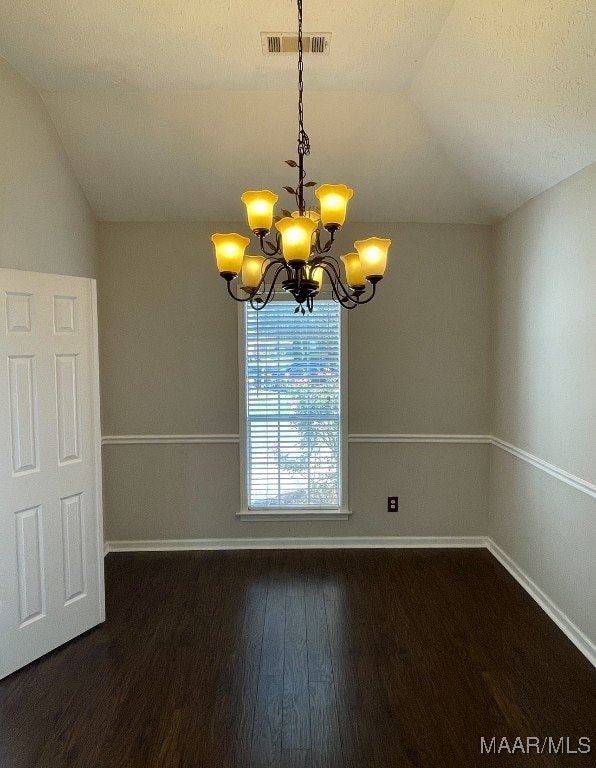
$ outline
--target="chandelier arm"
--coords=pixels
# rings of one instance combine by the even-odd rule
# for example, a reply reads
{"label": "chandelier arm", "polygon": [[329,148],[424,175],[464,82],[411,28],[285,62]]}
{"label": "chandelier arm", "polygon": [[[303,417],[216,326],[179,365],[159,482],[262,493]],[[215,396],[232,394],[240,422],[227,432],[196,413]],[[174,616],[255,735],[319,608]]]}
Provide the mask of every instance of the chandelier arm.
{"label": "chandelier arm", "polygon": [[[264,294],[266,288],[265,283],[267,274],[273,265],[277,264],[279,265],[273,280],[273,285],[279,273],[279,272],[286,267],[285,261],[281,259],[276,259],[274,260],[270,260],[262,274],[261,279],[256,287],[252,289],[245,298],[240,298],[232,291],[231,286],[232,278],[228,279],[226,278],[227,289],[230,296],[236,301],[240,303],[252,302],[260,295]],[[271,290],[270,289],[266,303],[267,303],[271,294]],[[262,303],[260,299],[258,303]]]}
{"label": "chandelier arm", "polygon": [[369,302],[374,298],[376,291],[376,283],[372,283],[372,289],[370,294],[366,298],[362,299],[358,296],[354,297],[356,298],[350,297],[355,301],[357,305],[361,305],[365,304]]}
{"label": "chandelier arm", "polygon": [[[376,291],[376,285],[377,281],[371,283],[372,286],[371,293],[363,299],[359,298],[363,295],[365,288],[360,288],[349,293],[341,279],[341,276],[339,272],[339,264],[336,258],[328,255],[322,263],[323,265],[328,264],[333,270],[337,283],[341,288],[345,295],[345,297],[354,303],[354,305],[361,305],[369,302],[374,298]],[[331,262],[335,263],[332,266]]]}
{"label": "chandelier arm", "polygon": [[[330,236],[327,242],[324,246],[321,246],[319,236],[315,242],[315,248],[318,254],[322,254],[327,253],[330,251],[335,239],[335,229],[330,230]],[[317,233],[318,236],[318,230]]]}
{"label": "chandelier arm", "polygon": [[341,306],[348,310],[353,309],[357,306],[357,304],[350,295],[346,293],[344,297],[340,296],[336,288],[336,294],[338,298],[337,299]]}
{"label": "chandelier arm", "polygon": [[319,266],[324,263],[333,263],[336,272],[338,277],[341,273],[341,268],[340,264],[338,260],[335,256],[331,255],[321,255],[314,258],[311,262],[313,266]]}
{"label": "chandelier arm", "polygon": [[250,294],[250,300],[255,299],[259,296],[263,295],[266,290],[266,278],[269,271],[273,265],[282,263],[282,260],[278,259],[270,259],[262,272],[260,280],[258,284]]}
{"label": "chandelier arm", "polygon": [[[315,253],[319,254],[321,253],[320,248],[320,232],[317,224],[317,229],[315,230],[314,241],[312,245],[312,252]],[[316,259],[312,262],[316,261]]]}
{"label": "chandelier arm", "polygon": [[[268,250],[264,239],[266,234],[260,233],[259,238],[260,249],[264,255],[270,258],[275,257],[280,255],[282,251],[281,246],[281,236],[278,232],[276,235],[275,250]],[[274,260],[279,262],[281,260]]]}
{"label": "chandelier arm", "polygon": [[226,280],[228,293],[235,301],[241,303],[245,303],[252,300],[256,293],[256,288],[252,293],[248,295],[244,298],[239,298],[231,289],[231,280]]}
{"label": "chandelier arm", "polygon": [[265,280],[268,273],[275,264],[283,268],[287,267],[285,260],[273,258],[269,258],[268,262],[265,268],[262,273],[262,277],[260,282],[258,288],[264,287]]}
{"label": "chandelier arm", "polygon": [[[252,300],[256,298],[254,295],[250,297],[251,301],[251,305],[255,310],[259,311],[265,307],[271,300],[275,290],[277,278],[282,271],[286,268],[285,265],[280,263],[277,268],[273,276],[271,284],[264,299],[258,299],[253,302]],[[266,273],[271,265],[270,263],[265,272]]]}
{"label": "chandelier arm", "polygon": [[351,309],[355,307],[357,303],[351,294],[349,294],[342,281],[338,272],[333,264],[325,261],[323,261],[320,265],[329,276],[333,294],[334,294],[338,302],[347,309]]}
{"label": "chandelier arm", "polygon": [[332,285],[339,285],[341,288],[343,293],[346,298],[351,298],[341,279],[339,270],[331,260],[332,258],[324,259],[320,262],[320,266],[325,270],[330,278]]}

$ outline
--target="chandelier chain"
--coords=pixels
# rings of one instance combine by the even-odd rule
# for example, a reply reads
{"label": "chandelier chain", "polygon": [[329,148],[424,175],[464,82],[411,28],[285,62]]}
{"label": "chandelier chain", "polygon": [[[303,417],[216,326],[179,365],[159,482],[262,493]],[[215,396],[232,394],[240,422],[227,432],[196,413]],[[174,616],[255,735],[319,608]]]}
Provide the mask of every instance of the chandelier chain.
{"label": "chandelier chain", "polygon": [[298,152],[299,156],[310,155],[310,145],[309,138],[304,129],[303,98],[303,47],[302,24],[302,0],[297,0],[298,10],[298,113],[299,121],[298,144]]}

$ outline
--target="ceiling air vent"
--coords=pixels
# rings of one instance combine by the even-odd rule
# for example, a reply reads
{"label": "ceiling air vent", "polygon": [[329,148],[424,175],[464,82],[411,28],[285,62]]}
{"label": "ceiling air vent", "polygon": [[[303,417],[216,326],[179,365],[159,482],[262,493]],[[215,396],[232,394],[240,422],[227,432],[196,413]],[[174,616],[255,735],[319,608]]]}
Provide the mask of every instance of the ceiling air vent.
{"label": "ceiling air vent", "polygon": [[[296,54],[298,50],[298,38],[296,33],[286,33],[262,32],[261,35],[263,54],[268,55],[287,54],[285,53]],[[303,34],[303,53],[321,54],[325,55],[329,54],[331,33],[319,33],[315,34]]]}
{"label": "ceiling air vent", "polygon": [[281,37],[277,36],[267,36],[267,47],[268,45],[267,51],[269,54],[276,53],[281,53]]}
{"label": "ceiling air vent", "polygon": [[325,35],[316,35],[310,37],[311,48],[310,49],[312,53],[326,53],[328,49],[329,43]]}

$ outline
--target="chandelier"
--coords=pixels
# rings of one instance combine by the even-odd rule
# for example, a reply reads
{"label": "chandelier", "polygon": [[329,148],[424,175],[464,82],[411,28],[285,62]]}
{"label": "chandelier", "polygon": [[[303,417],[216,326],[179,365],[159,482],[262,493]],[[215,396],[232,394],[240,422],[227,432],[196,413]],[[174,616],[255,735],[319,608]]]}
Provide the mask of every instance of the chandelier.
{"label": "chandelier", "polygon": [[[217,267],[222,278],[226,280],[229,295],[237,302],[248,302],[256,310],[263,309],[275,296],[279,278],[283,290],[291,294],[297,302],[296,312],[312,312],[315,297],[320,293],[325,275],[330,283],[333,298],[348,310],[369,302],[375,295],[376,286],[384,274],[390,240],[373,237],[353,243],[356,252],[341,255],[345,273],[343,280],[340,262],[330,253],[337,232],[345,222],[347,204],[354,191],[343,184],[323,184],[314,191],[320,207],[307,208],[304,195],[305,189],[314,187],[316,182],[305,180],[304,157],[310,154],[310,143],[303,124],[303,69],[302,0],[297,0],[298,14],[298,161],[286,160],[287,165],[298,170],[297,187],[283,187],[295,200],[297,211],[282,210],[283,217],[274,216],[274,206],[279,197],[269,190],[247,191],[240,197],[246,208],[249,228],[258,239],[262,255],[244,255],[250,239],[237,233],[213,234],[211,239],[215,247]],[[231,283],[240,275],[241,296],[232,290]],[[265,240],[275,222],[275,241]],[[328,233],[323,236],[319,224]]]}

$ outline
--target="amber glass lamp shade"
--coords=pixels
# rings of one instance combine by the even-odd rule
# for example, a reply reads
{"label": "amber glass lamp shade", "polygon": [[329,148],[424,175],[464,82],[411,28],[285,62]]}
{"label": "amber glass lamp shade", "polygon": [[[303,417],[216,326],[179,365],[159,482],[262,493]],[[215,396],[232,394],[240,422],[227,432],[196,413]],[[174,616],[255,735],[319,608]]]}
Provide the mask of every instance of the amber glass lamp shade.
{"label": "amber glass lamp shade", "polygon": [[216,253],[217,267],[221,275],[232,275],[236,276],[240,273],[245,249],[250,241],[250,239],[236,233],[222,234],[219,233],[212,235],[211,239],[214,244]]}
{"label": "amber glass lamp shade", "polygon": [[367,279],[376,278],[380,279],[386,270],[387,252],[392,240],[373,237],[364,240],[355,241],[354,246],[358,252],[360,262],[363,273]]}
{"label": "amber glass lamp shade", "polygon": [[317,283],[317,290],[320,291],[322,287],[324,270],[322,267],[319,266],[312,269],[311,270],[310,278],[313,282]]}
{"label": "amber glass lamp shade", "polygon": [[[308,218],[314,221],[317,225],[311,236],[311,245],[315,243],[317,234],[318,224],[320,221],[320,217],[319,213],[313,210],[306,210],[303,215]],[[291,213],[293,218],[297,218],[301,215],[299,211],[295,211]]]}
{"label": "amber glass lamp shade", "polygon": [[322,223],[325,228],[338,228],[344,224],[346,216],[346,210],[347,204],[353,195],[353,190],[344,185],[336,185],[324,184],[315,191],[315,196],[320,200],[321,216]]}
{"label": "amber glass lamp shade", "polygon": [[243,193],[241,200],[246,206],[248,222],[250,228],[253,232],[266,233],[271,229],[273,221],[273,209],[278,197],[276,194],[268,190],[261,190],[259,191],[248,191]]}
{"label": "amber glass lamp shade", "polygon": [[282,251],[286,262],[292,266],[296,266],[306,263],[309,259],[311,248],[311,237],[317,227],[317,223],[307,216],[299,216],[297,217],[286,217],[277,222],[275,226],[281,234],[282,242]]}
{"label": "amber glass lamp shade", "polygon": [[364,288],[365,284],[365,277],[359,257],[357,253],[350,253],[340,257],[344,264],[347,282],[351,289],[360,288]]}
{"label": "amber glass lamp shade", "polygon": [[242,288],[250,291],[257,288],[262,278],[263,272],[263,264],[265,260],[263,256],[257,255],[245,255],[242,264],[242,271],[241,276],[242,284]]}

